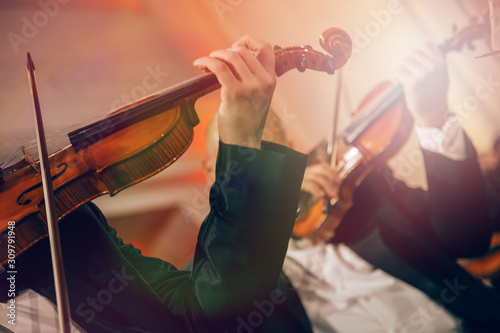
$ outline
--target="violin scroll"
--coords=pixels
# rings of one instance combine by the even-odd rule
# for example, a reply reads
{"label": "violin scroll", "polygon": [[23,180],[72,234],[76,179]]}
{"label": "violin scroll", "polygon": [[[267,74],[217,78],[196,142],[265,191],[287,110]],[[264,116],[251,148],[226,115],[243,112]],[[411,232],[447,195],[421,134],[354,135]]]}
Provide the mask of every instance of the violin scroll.
{"label": "violin scroll", "polygon": [[344,31],[338,28],[330,28],[323,32],[320,36],[320,44],[324,50],[328,52],[333,58],[335,62],[336,60],[335,67],[336,69],[341,68],[347,61],[350,57],[352,53],[352,41],[349,35]]}

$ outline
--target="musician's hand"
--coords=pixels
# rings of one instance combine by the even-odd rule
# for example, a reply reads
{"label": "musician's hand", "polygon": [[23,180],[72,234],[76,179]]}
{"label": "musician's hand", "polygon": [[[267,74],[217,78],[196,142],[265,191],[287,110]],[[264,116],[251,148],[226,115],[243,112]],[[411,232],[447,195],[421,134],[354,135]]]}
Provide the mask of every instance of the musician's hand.
{"label": "musician's hand", "polygon": [[424,47],[412,53],[404,62],[397,73],[396,77],[403,85],[407,107],[418,125],[426,127],[436,127],[440,128],[446,120],[449,114],[447,99],[447,92],[449,83],[446,62],[444,57],[438,48],[432,45],[425,45]]}
{"label": "musician's hand", "polygon": [[338,176],[336,171],[331,166],[326,163],[321,163],[310,166],[306,168],[303,180],[299,202],[300,213],[299,217],[307,213],[313,206],[326,197],[330,199],[337,197],[337,192]]}
{"label": "musician's hand", "polygon": [[222,86],[221,91],[221,104],[219,110],[219,134],[221,141],[225,143],[256,148],[260,148],[262,135],[266,118],[276,83],[275,66],[275,56],[271,45],[257,39],[247,36],[234,43],[230,49],[214,51],[208,56],[197,59],[193,64],[203,70],[213,72],[217,77]]}

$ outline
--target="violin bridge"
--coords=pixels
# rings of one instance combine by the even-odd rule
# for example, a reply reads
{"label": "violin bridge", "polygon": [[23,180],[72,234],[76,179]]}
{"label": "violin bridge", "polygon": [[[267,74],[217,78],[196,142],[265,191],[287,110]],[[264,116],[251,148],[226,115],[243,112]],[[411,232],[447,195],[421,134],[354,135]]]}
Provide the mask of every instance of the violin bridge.
{"label": "violin bridge", "polygon": [[24,155],[24,159],[26,163],[27,162],[35,173],[35,174],[39,174],[39,169],[33,157],[32,156],[24,146],[21,146],[21,149]]}

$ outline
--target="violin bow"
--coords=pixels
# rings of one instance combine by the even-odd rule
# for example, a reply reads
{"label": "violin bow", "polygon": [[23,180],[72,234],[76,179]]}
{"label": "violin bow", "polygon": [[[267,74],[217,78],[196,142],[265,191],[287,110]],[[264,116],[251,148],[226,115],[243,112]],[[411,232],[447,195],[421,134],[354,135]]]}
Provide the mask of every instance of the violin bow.
{"label": "violin bow", "polygon": [[328,143],[327,151],[330,164],[331,168],[336,166],[337,153],[338,147],[337,141],[338,123],[339,108],[340,109],[341,90],[343,82],[342,77],[342,69],[339,69],[337,76],[337,87],[335,95],[335,103],[330,132]]}
{"label": "violin bow", "polygon": [[[336,168],[337,164],[338,144],[337,136],[338,130],[338,120],[340,105],[341,94],[343,81],[342,76],[342,68],[337,71],[337,85],[335,95],[335,103],[331,126],[330,129],[330,133],[328,141],[327,152],[329,163],[332,168]],[[325,199],[325,203],[323,207],[323,211],[326,215],[328,213],[330,205],[333,205],[336,199],[335,198],[329,199],[326,195]]]}
{"label": "violin bow", "polygon": [[40,165],[45,203],[48,231],[51,253],[55,286],[60,332],[70,332],[70,317],[69,304],[63,264],[58,224],[55,215],[55,206],[50,168],[43,124],[35,77],[35,68],[33,62],[29,53],[27,53],[27,67],[34,107],[34,113]]}

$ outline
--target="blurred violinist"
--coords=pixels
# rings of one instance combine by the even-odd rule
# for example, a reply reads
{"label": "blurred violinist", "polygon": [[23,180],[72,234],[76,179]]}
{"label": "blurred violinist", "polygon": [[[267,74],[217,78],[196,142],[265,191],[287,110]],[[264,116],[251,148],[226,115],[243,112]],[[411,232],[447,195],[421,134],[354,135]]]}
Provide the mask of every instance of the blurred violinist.
{"label": "blurred violinist", "polygon": [[[487,251],[492,232],[485,189],[475,150],[455,115],[449,112],[447,101],[448,80],[446,62],[438,48],[428,45],[411,54],[403,63],[395,78],[403,85],[407,108],[415,120],[417,134],[423,153],[429,190],[410,188],[402,181],[395,179],[389,167],[385,166],[369,174],[353,194],[354,205],[343,218],[330,242],[313,244],[306,239],[291,240],[283,269],[297,289],[315,332],[492,332],[500,331],[500,294],[466,272],[457,263],[457,258],[481,256]],[[317,164],[306,168],[299,207],[302,215],[323,197],[336,198],[340,179],[335,169],[326,164]]]}

